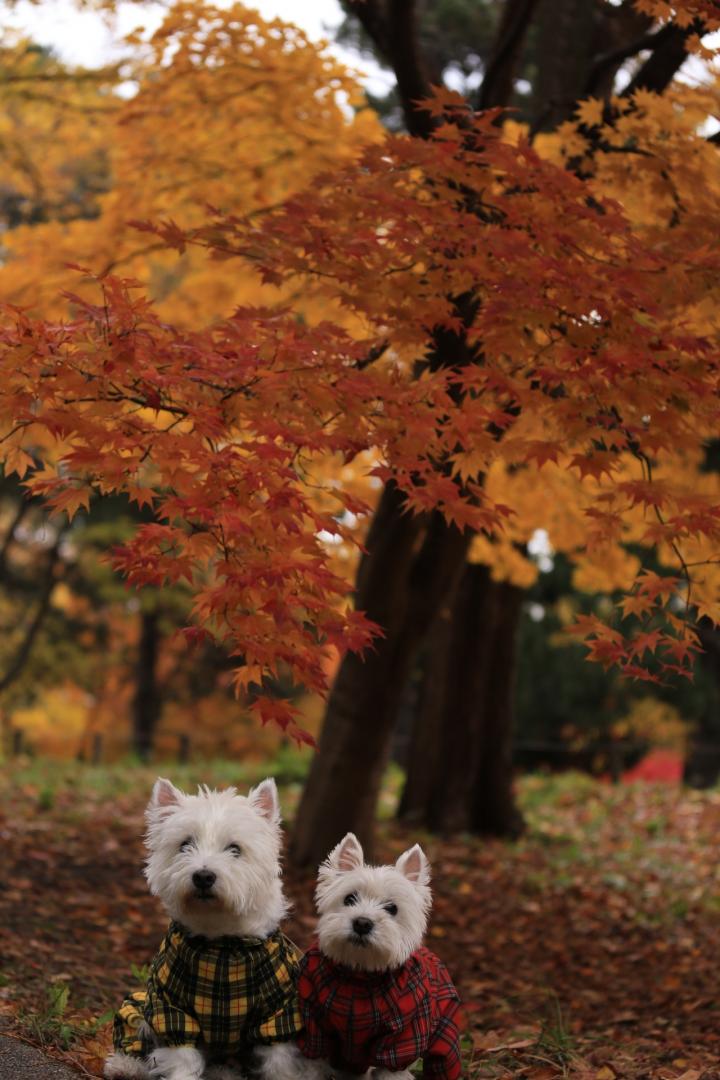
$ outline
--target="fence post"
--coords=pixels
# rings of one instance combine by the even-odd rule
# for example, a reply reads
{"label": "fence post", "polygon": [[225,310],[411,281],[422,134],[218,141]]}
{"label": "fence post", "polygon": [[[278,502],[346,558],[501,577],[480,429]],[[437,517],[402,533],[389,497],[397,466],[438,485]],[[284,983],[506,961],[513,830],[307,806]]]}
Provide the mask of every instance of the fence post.
{"label": "fence post", "polygon": [[97,765],[101,763],[103,746],[103,737],[102,733],[95,733],[93,737],[91,756],[92,765]]}

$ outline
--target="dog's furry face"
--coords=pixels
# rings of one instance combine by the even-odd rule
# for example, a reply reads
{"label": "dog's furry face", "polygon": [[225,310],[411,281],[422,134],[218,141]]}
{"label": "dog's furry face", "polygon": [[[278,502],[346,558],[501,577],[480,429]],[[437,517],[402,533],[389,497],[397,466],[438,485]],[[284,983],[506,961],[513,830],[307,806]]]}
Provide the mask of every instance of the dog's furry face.
{"label": "dog's furry face", "polygon": [[200,787],[197,795],[183,794],[166,779],[156,781],[146,814],[148,859],[145,872],[152,893],[161,899],[169,915],[194,933],[212,937],[229,935],[265,937],[276,929],[287,909],[280,883],[280,818],[277,791],[274,779],[265,780],[246,797],[238,795],[234,787],[219,792]]}
{"label": "dog's furry face", "polygon": [[362,848],[355,835],[350,832],[332,852],[319,871],[316,900],[319,915],[318,938],[321,951],[336,962],[358,970],[377,971],[400,967],[421,944],[431,903],[429,863],[418,844],[402,854],[394,866],[365,866]]}

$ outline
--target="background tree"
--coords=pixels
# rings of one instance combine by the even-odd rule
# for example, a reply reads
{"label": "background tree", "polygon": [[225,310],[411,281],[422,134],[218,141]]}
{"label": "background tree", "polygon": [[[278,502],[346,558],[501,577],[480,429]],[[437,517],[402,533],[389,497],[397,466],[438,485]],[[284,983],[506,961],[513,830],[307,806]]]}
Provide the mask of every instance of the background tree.
{"label": "background tree", "polygon": [[[128,40],[125,61],[109,70],[90,72],[68,68],[47,52],[21,40],[3,53],[0,106],[6,181],[6,227],[0,281],[3,297],[44,312],[64,310],[61,288],[84,286],[67,264],[83,262],[98,268],[121,267],[145,282],[168,316],[187,324],[206,321],[238,305],[259,302],[265,292],[254,274],[228,269],[189,251],[181,259],[128,226],[130,216],[170,215],[187,225],[202,219],[207,202],[248,213],[279,201],[321,168],[349,158],[379,130],[370,110],[360,110],[359,90],[347,73],[295,30],[264,23],[245,7],[224,10],[186,4],[177,6],[147,44],[139,34]],[[74,601],[61,607],[50,603],[42,566],[29,565],[22,588],[39,610],[15,661],[8,655],[5,690],[26,670],[15,695],[3,698],[9,710],[32,707],[39,687],[50,678],[71,679],[96,700],[93,723],[112,749],[117,728],[106,730],[103,688],[113,681],[116,704],[133,715],[133,748],[146,758],[161,723],[163,698],[173,703],[167,717],[182,733],[191,726],[182,714],[194,693],[205,701],[226,675],[227,654],[202,645],[195,660],[207,670],[207,679],[190,678],[182,689],[181,663],[171,661],[173,632],[187,619],[188,606],[179,589],[147,590],[135,611],[115,574],[96,563],[104,551],[123,542],[135,526],[148,520],[147,507],[132,507],[127,500],[94,496],[87,512],[75,517],[62,571]],[[16,511],[18,528],[30,505],[10,474],[7,501],[10,530]],[[32,532],[39,537],[56,535],[42,500],[32,503]],[[17,617],[17,598],[8,598],[9,650],[24,623]],[[227,686],[215,708],[231,731],[238,727],[223,701]],[[341,92],[359,108],[350,118],[338,103]],[[67,663],[71,642],[87,635],[72,664]],[[312,310],[296,301],[297,310],[312,318]],[[128,96],[127,86],[134,81],[137,93]]]}
{"label": "background tree", "polygon": [[66,223],[75,219],[96,217],[99,211],[99,199],[107,190],[110,182],[107,140],[107,126],[118,102],[112,90],[118,79],[117,69],[87,70],[64,65],[48,50],[20,37],[15,40],[8,34],[0,51],[0,157],[3,169],[3,180],[0,189],[0,216],[5,230],[50,220]]}

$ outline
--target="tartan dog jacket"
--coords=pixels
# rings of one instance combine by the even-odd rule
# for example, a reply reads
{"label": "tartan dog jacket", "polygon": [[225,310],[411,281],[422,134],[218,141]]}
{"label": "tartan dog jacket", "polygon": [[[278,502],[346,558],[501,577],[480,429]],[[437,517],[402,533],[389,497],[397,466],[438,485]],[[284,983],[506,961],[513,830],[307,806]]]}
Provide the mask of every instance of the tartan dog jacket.
{"label": "tartan dog jacket", "polygon": [[193,1047],[204,1050],[211,1058],[244,1058],[255,1045],[293,1039],[301,1029],[296,989],[301,954],[294,944],[278,930],[266,939],[231,937],[211,939],[193,935],[174,921],[153,961],[146,989],[127,995],[115,1017],[113,1034],[114,1050],[134,1056],[147,1056],[156,1046]]}
{"label": "tartan dog jacket", "polygon": [[373,1066],[395,1071],[409,1068],[418,1058],[422,1058],[425,1077],[457,1080],[462,1074],[459,1040],[459,997],[446,968],[435,954],[423,946],[414,952],[400,969],[380,972],[360,972],[334,963],[314,945],[302,959],[298,988],[300,1010],[305,1029],[298,1039],[298,1046],[307,1058],[323,1058],[333,1067],[361,1074]]}

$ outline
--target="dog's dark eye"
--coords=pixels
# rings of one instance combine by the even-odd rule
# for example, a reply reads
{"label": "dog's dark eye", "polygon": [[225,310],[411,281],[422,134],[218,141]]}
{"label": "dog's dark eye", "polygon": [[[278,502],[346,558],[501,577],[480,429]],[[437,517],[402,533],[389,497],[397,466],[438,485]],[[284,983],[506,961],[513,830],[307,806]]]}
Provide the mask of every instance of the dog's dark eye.
{"label": "dog's dark eye", "polygon": [[384,909],[392,916],[397,916],[398,908],[396,904],[391,902],[384,905]]}
{"label": "dog's dark eye", "polygon": [[239,844],[234,843],[228,844],[225,850],[230,852],[234,857],[238,857],[242,855],[242,849]]}
{"label": "dog's dark eye", "polygon": [[345,906],[352,906],[356,905],[358,901],[358,897],[357,893],[351,893],[346,896],[343,901]]}
{"label": "dog's dark eye", "polygon": [[187,837],[181,842],[179,849],[181,852],[185,852],[191,849],[194,845],[194,841],[192,837]]}

